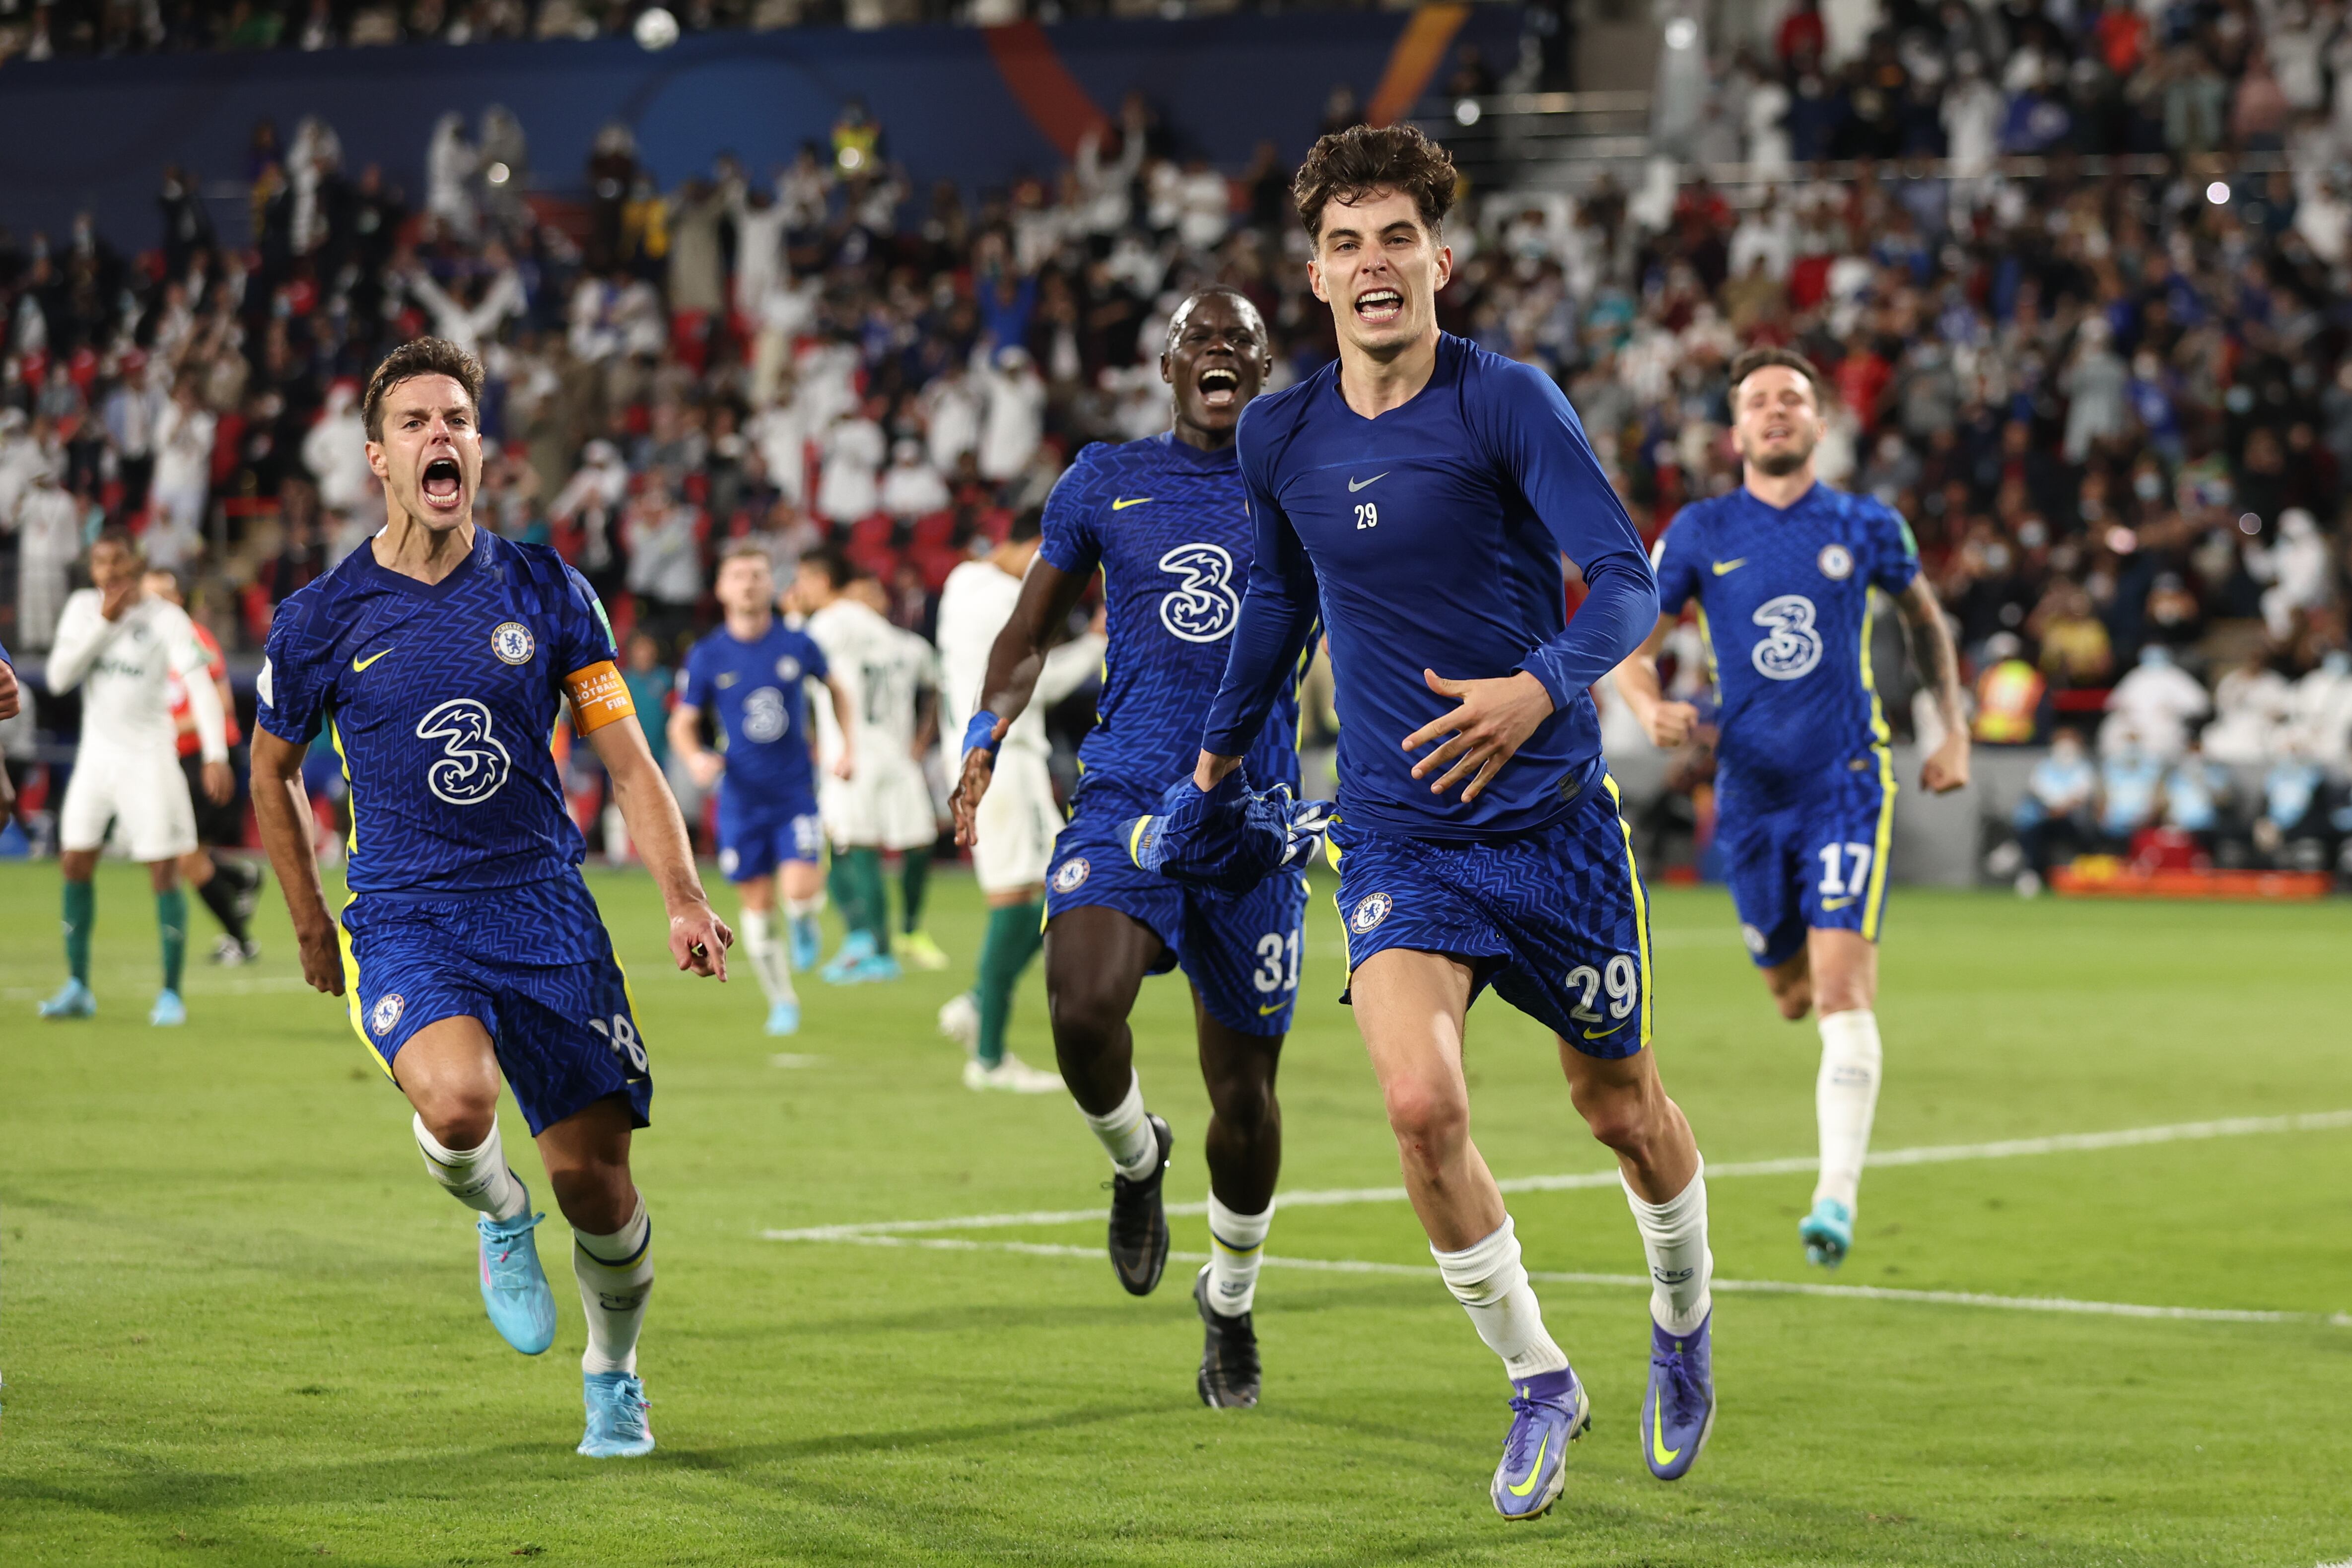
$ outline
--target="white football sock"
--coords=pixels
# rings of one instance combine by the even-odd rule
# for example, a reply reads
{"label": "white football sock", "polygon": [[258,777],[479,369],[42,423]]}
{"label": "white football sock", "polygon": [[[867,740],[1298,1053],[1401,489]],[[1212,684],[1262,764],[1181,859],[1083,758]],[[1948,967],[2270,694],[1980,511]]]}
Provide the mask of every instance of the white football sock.
{"label": "white football sock", "polygon": [[650,1216],[640,1197],[633,1219],[618,1232],[604,1237],[574,1230],[573,1267],[583,1300],[588,1336],[582,1364],[585,1373],[636,1372],[635,1348],[655,1273],[650,1258]]}
{"label": "white football sock", "polygon": [[758,982],[771,1004],[797,1000],[791,976],[790,958],[787,945],[777,933],[768,913],[745,910],[740,914],[744,947]]}
{"label": "white football sock", "polygon": [[1225,1317],[1238,1316],[1252,1312],[1255,1286],[1263,1255],[1263,1243],[1269,1230],[1274,1213],[1273,1206],[1257,1214],[1242,1214],[1222,1205],[1213,1191],[1208,1197],[1207,1215],[1212,1239],[1209,1281],[1209,1299],[1212,1309]]}
{"label": "white football sock", "polygon": [[1654,1320],[1672,1335],[1693,1333],[1711,1309],[1712,1257],[1706,1242],[1706,1200],[1703,1161],[1684,1191],[1662,1205],[1644,1202],[1619,1174],[1644,1245],[1654,1282],[1652,1307]]}
{"label": "white football sock", "polygon": [[1852,1213],[1856,1209],[1859,1182],[1865,1161],[1881,1077],[1882,1046],[1874,1011],[1864,1009],[1825,1015],[1818,1020],[1822,1048],[1816,1089],[1821,1170],[1813,1198],[1835,1198]]}
{"label": "white football sock", "polygon": [[1147,1118],[1139,1076],[1131,1075],[1129,1091],[1120,1103],[1105,1115],[1081,1113],[1118,1171],[1131,1181],[1146,1178],[1159,1161],[1158,1144]]}
{"label": "white football sock", "polygon": [[785,898],[784,908],[788,917],[795,920],[818,914],[826,906],[826,895],[822,892],[806,898]]}
{"label": "white football sock", "polygon": [[1544,1327],[1540,1307],[1525,1271],[1512,1218],[1507,1216],[1502,1227],[1467,1249],[1454,1252],[1440,1251],[1433,1242],[1431,1250],[1449,1290],[1465,1307],[1483,1342],[1504,1360],[1507,1375],[1515,1379],[1568,1368],[1568,1359]]}
{"label": "white football sock", "polygon": [[528,1209],[528,1191],[509,1169],[504,1158],[499,1127],[494,1117],[488,1138],[476,1149],[457,1152],[442,1146],[427,1130],[420,1115],[413,1115],[413,1131],[430,1174],[465,1206],[501,1221],[513,1219]]}

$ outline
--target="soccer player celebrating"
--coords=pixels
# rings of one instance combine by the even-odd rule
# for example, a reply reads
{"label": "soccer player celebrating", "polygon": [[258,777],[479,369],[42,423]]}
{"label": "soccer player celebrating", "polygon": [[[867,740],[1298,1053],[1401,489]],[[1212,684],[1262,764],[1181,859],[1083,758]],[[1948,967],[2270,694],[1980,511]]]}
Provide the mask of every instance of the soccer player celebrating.
{"label": "soccer player celebrating", "polygon": [[95,902],[94,870],[110,822],[119,817],[131,855],[148,865],[162,946],[163,984],[149,1016],[153,1026],[178,1026],[187,1016],[180,992],[186,945],[187,901],[180,883],[179,862],[197,848],[195,821],[170,710],[169,685],[175,673],[184,682],[201,752],[200,783],[214,802],[226,801],[233,793],[222,705],[211,679],[206,654],[184,611],[144,592],[140,552],[128,533],[110,528],[93,544],[89,559],[93,587],[70,594],[61,612],[47,673],[52,693],[84,687],[81,739],[59,814],[60,862],[64,878],[64,930],[70,978],[39,1010],[45,1019],[89,1017],[97,1006],[88,982]]}
{"label": "soccer player celebrating", "polygon": [[[1194,990],[1200,1060],[1213,1110],[1206,1136],[1213,1251],[1193,1289],[1206,1339],[1197,1389],[1212,1406],[1252,1406],[1262,1377],[1252,1315],[1262,1245],[1269,1228],[1281,1149],[1275,1076],[1297,995],[1306,884],[1297,873],[1273,878],[1238,899],[1200,894],[1134,865],[1121,823],[1158,808],[1164,787],[1190,764],[1235,622],[1252,543],[1233,445],[1236,423],[1270,368],[1268,335],[1257,310],[1239,291],[1216,286],[1193,292],[1172,315],[1160,369],[1174,391],[1174,428],[1159,437],[1087,449],[1055,486],[1044,512],[1042,547],[989,659],[979,708],[969,723],[955,808],[959,841],[982,837],[996,756],[1026,708],[1044,658],[1099,566],[1105,569],[1108,644],[1097,724],[1079,749],[1084,777],[1046,876],[1045,964],[1056,1054],[1063,1077],[1115,1167],[1108,1246],[1120,1284],[1137,1296],[1157,1286],[1170,1249],[1161,1189],[1172,1140],[1167,1122],[1146,1110],[1127,1021],[1144,977],[1182,967]],[[1254,783],[1297,785],[1295,650],[1243,738]]]}
{"label": "soccer player celebrating", "polygon": [[[812,770],[804,681],[824,683],[837,722],[846,733],[851,713],[847,690],[830,674],[824,654],[807,634],[785,626],[774,612],[776,594],[772,560],[763,547],[749,541],[729,547],[719,563],[716,590],[726,621],[690,650],[668,725],[668,739],[700,786],[719,789],[719,866],[740,893],[744,946],[770,1005],[765,1031],[773,1037],[795,1033],[801,1018],[792,971],[814,968],[820,946],[815,916],[824,904],[822,867],[823,838]],[[705,706],[713,707],[724,756],[701,746],[698,727]],[[790,952],[772,925],[779,873],[790,927]],[[845,749],[833,764],[836,778],[850,778],[855,757]]]}
{"label": "soccer player celebrating", "polygon": [[[1555,1031],[1572,1100],[1595,1136],[1615,1152],[1654,1278],[1649,1382],[1639,1428],[1645,1460],[1662,1479],[1686,1473],[1713,1423],[1705,1183],[1692,1132],[1662,1085],[1654,1058],[1647,913],[1587,689],[1636,645],[1656,617],[1654,579],[1638,537],[1559,389],[1541,372],[1439,331],[1433,300],[1453,269],[1441,228],[1455,191],[1452,160],[1414,130],[1358,128],[1321,138],[1296,178],[1293,195],[1312,246],[1308,281],[1334,314],[1338,363],[1251,407],[1238,440],[1257,542],[1231,659],[1207,725],[1194,780],[1205,791],[1242,763],[1322,612],[1340,717],[1339,797],[1331,829],[1356,1019],[1382,1087],[1409,1192],[1446,1283],[1509,1374],[1513,1418],[1489,1494],[1507,1520],[1542,1514],[1564,1487],[1563,1447],[1590,1424],[1588,1395],[1543,1322],[1500,1191],[1470,1136],[1462,1034],[1466,1011],[1486,986]],[[1572,623],[1564,625],[1560,555],[1579,563],[1590,591]]]}
{"label": "soccer player celebrating", "polygon": [[1741,488],[1685,507],[1660,539],[1656,560],[1664,615],[1645,643],[1615,671],[1618,688],[1655,743],[1680,746],[1699,723],[1694,705],[1663,700],[1655,656],[1685,602],[1697,601],[1713,651],[1720,697],[1717,835],[1743,936],[1785,1019],[1795,1021],[1817,1008],[1822,1049],[1816,1087],[1821,1169],[1811,1211],[1799,1226],[1807,1258],[1834,1269],[1851,1249],[1858,1190],[1881,1078],[1881,1042],[1874,1009],[1895,779],[1871,668],[1869,591],[1874,585],[1892,596],[1929,670],[1945,737],[1922,767],[1923,786],[1939,794],[1967,784],[1970,756],[1954,644],[1905,520],[1884,504],[1816,483],[1813,455],[1823,430],[1818,372],[1795,351],[1769,348],[1746,351],[1730,368],[1734,443],[1745,464]]}
{"label": "soccer player celebrating", "polygon": [[[1065,1088],[1058,1075],[1029,1066],[1005,1049],[1004,1035],[1020,977],[1042,945],[1045,879],[1061,822],[1049,768],[1044,711],[1083,684],[1099,660],[1100,641],[1090,636],[1055,646],[1046,655],[1027,710],[1010,728],[993,760],[990,785],[979,806],[971,847],[976,880],[990,910],[973,990],[950,999],[939,1012],[940,1030],[966,1046],[963,1081],[970,1090],[1056,1093]],[[1025,575],[1041,545],[1042,513],[1032,507],[1013,519],[1004,540],[983,558],[957,566],[943,585],[937,614],[944,735],[961,737],[968,729],[995,642],[1015,612]]]}
{"label": "soccer player celebrating", "polygon": [[[211,846],[239,846],[243,840],[243,816],[236,792],[215,800],[203,776],[200,739],[185,683],[174,673],[169,679],[170,707],[181,762],[190,792],[199,846],[179,859],[179,872],[223,927],[224,934],[212,962],[230,966],[251,964],[261,956],[248,928],[263,881],[259,868],[240,858],[215,853]],[[191,629],[206,653],[208,675],[223,710],[232,779],[236,776],[242,740],[227,681],[226,657],[209,629],[191,618]],[[150,569],[142,582],[148,595],[184,610],[186,600],[180,571]]]}
{"label": "soccer player celebrating", "polygon": [[[611,941],[578,868],[584,852],[546,741],[567,698],[575,729],[607,769],[630,836],[663,897],[676,966],[722,978],[730,930],[712,912],[698,882],[681,819],[635,720],[607,622],[591,588],[549,546],[516,544],[476,525],[471,513],[481,475],[480,364],[457,345],[429,337],[401,345],[376,368],[362,401],[368,459],[386,495],[388,522],[371,542],[279,606],[259,679],[253,793],[261,831],[289,907],[306,978],[319,991],[349,996],[350,1021],[415,1108],[414,1131],[430,1175],[479,1215],[478,1279],[493,1325],[516,1350],[536,1355],[553,1342],[555,1305],[538,1257],[529,1193],[505,1162],[495,1111],[502,1073],[536,1140],[559,1206],[574,1230],[573,1265],[586,1317],[584,1455],[638,1456],[654,1448],[635,1353],[653,1278],[649,1218],[628,1166],[632,1130],[647,1124],[652,1086],[647,1052]],[[341,932],[326,909],[311,844],[301,759],[325,726],[351,779],[353,823]]]}

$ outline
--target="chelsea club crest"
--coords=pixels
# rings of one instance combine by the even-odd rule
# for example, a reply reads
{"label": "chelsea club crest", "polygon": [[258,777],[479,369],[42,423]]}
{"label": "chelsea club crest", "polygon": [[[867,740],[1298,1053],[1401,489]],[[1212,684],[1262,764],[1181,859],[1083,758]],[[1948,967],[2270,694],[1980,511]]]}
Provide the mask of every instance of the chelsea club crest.
{"label": "chelsea club crest", "polygon": [[1375,892],[1360,901],[1349,920],[1350,928],[1358,934],[1367,933],[1381,923],[1392,910],[1392,899],[1384,892]]}
{"label": "chelsea club crest", "polygon": [[404,999],[401,994],[394,993],[380,998],[370,1012],[369,1021],[372,1031],[379,1036],[386,1034],[397,1024],[404,1007]]}
{"label": "chelsea club crest", "polygon": [[1843,580],[1851,576],[1854,565],[1852,554],[1845,546],[1834,542],[1824,546],[1818,556],[1817,564],[1823,576],[1832,580]]}
{"label": "chelsea club crest", "polygon": [[535,650],[534,641],[529,629],[520,622],[510,621],[500,624],[491,632],[491,647],[497,657],[511,665],[520,665],[530,662]]}
{"label": "chelsea club crest", "polygon": [[1070,893],[1084,883],[1090,873],[1090,864],[1085,857],[1076,857],[1066,862],[1056,870],[1052,881],[1053,891],[1065,894]]}

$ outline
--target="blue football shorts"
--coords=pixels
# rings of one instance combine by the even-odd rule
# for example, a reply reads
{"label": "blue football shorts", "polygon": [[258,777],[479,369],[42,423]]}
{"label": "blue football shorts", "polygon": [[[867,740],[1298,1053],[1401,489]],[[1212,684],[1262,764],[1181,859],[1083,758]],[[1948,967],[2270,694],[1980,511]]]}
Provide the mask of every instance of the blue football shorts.
{"label": "blue football shorts", "polygon": [[717,815],[719,871],[729,881],[738,883],[772,874],[782,864],[796,862],[817,862],[823,856],[824,832],[814,797],[803,790],[798,797],[772,804],[763,800],[735,806],[738,791],[721,787]]}
{"label": "blue football shorts", "polygon": [[646,1047],[636,1023],[627,985],[593,897],[578,874],[472,897],[412,900],[380,894],[357,894],[342,911],[342,952],[351,1022],[389,1077],[403,1046],[421,1029],[455,1016],[477,1019],[492,1039],[499,1067],[533,1135],[610,1094],[626,1097],[635,1126],[648,1125],[652,1087]]}
{"label": "blue football shorts", "polygon": [[1181,967],[1211,1016],[1235,1032],[1262,1036],[1285,1034],[1290,1029],[1301,969],[1307,880],[1296,871],[1276,873],[1245,894],[1227,895],[1182,884],[1134,864],[1121,826],[1150,806],[1084,801],[1055,840],[1046,880],[1046,921],[1075,908],[1097,906],[1117,910],[1152,930],[1164,947],[1155,975]]}
{"label": "blue football shorts", "polygon": [[1652,988],[1647,905],[1612,779],[1599,772],[1563,821],[1534,832],[1488,841],[1444,841],[1351,828],[1343,816],[1334,821],[1328,843],[1340,879],[1336,897],[1347,944],[1349,970],[1391,947],[1442,954],[1466,961],[1474,970],[1473,1002],[1486,987],[1588,1056],[1617,1060],[1637,1054],[1651,1040]]}
{"label": "blue football shorts", "polygon": [[1874,943],[1879,936],[1886,892],[1886,863],[1896,788],[1890,752],[1877,747],[1824,773],[1816,785],[1789,797],[1759,800],[1737,779],[1726,779],[1719,793],[1716,840],[1745,942],[1757,967],[1772,967],[1788,961],[1803,949],[1809,928],[1850,930]]}

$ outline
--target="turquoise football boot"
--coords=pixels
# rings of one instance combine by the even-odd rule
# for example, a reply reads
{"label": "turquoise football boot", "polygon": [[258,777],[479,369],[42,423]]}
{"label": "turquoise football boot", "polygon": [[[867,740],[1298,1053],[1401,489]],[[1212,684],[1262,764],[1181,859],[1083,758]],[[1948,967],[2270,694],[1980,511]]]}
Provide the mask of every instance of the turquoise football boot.
{"label": "turquoise football boot", "polygon": [[556,1323],[555,1302],[537,1252],[534,1231],[545,1215],[529,1213],[527,1196],[525,1213],[503,1222],[485,1215],[478,1220],[480,1289],[488,1317],[502,1338],[520,1353],[532,1356],[545,1352],[552,1343]]}
{"label": "turquoise football boot", "polygon": [[583,1397],[586,1412],[586,1429],[576,1452],[596,1458],[638,1457],[652,1451],[656,1445],[647,1421],[647,1404],[640,1379],[631,1373],[584,1373]]}
{"label": "turquoise football boot", "polygon": [[805,973],[816,967],[819,961],[821,946],[821,929],[815,914],[793,916],[789,921],[790,961],[795,972]]}
{"label": "turquoise football boot", "polygon": [[96,1007],[94,995],[79,978],[69,978],[51,998],[41,1003],[38,1009],[39,1017],[47,1019],[59,1019],[87,1018],[95,1014]]}
{"label": "turquoise football boot", "polygon": [[150,1019],[151,1027],[179,1027],[185,1025],[187,1015],[184,1001],[175,990],[166,989],[160,991],[151,1009]]}
{"label": "turquoise football boot", "polygon": [[801,1009],[796,999],[783,999],[772,1003],[765,1023],[765,1034],[773,1037],[789,1036],[797,1033],[801,1021]]}
{"label": "turquoise football boot", "polygon": [[1835,1198],[1823,1197],[1816,1201],[1810,1214],[1800,1224],[1799,1232],[1809,1262],[1833,1270],[1841,1265],[1850,1249],[1853,1241],[1853,1212]]}

